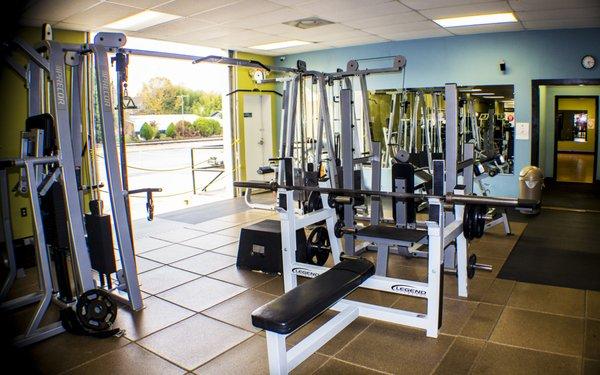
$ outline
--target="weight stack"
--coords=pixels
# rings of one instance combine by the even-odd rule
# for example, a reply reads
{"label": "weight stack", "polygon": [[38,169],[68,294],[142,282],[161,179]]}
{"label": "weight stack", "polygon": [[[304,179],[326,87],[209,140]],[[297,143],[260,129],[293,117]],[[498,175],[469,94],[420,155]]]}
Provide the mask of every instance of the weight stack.
{"label": "weight stack", "polygon": [[92,268],[102,274],[108,275],[116,272],[116,263],[112,235],[111,219],[110,215],[101,214],[97,215],[91,214],[85,214],[85,222],[88,238],[88,245],[90,252],[90,257]]}
{"label": "weight stack", "polygon": [[[275,220],[265,220],[241,229],[237,260],[236,264],[238,268],[269,273],[282,273],[282,250],[281,227],[280,222]],[[307,242],[306,235],[303,229],[298,229],[296,232],[297,245],[296,260],[299,262],[306,262]]]}

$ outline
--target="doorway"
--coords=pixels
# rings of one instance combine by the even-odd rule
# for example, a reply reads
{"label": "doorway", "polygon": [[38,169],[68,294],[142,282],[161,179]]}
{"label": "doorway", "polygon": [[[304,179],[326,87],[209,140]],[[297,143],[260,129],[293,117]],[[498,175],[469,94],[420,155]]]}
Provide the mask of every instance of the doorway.
{"label": "doorway", "polygon": [[272,121],[271,96],[267,95],[245,94],[243,101],[243,109],[244,107],[243,119],[245,146],[246,176],[246,180],[268,180],[272,179],[272,174],[262,174],[258,173],[259,167],[269,166],[269,159],[273,157],[273,147],[272,136],[273,132]]}
{"label": "doorway", "polygon": [[598,96],[555,96],[554,115],[555,122],[554,137],[554,176],[557,181],[562,182],[592,183],[596,179],[597,126],[596,126],[598,102]]}

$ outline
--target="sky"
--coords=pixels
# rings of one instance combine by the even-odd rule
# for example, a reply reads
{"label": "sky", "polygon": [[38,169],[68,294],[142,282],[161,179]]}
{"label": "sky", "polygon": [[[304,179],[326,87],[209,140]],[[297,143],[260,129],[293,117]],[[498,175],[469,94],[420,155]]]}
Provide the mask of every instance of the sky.
{"label": "sky", "polygon": [[[223,93],[228,89],[227,66],[217,64],[193,64],[188,60],[184,60],[130,55],[128,74],[128,94],[134,98],[140,91],[144,83],[155,77],[168,77],[173,83],[197,90],[210,91]],[[177,53],[198,56],[215,55],[226,56],[226,51],[218,49],[184,44],[131,37],[127,37],[125,48]]]}

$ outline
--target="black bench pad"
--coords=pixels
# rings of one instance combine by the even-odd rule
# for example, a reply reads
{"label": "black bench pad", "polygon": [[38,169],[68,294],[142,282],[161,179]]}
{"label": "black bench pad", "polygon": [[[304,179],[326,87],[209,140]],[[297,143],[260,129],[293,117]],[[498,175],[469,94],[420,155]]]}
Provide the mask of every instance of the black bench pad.
{"label": "black bench pad", "polygon": [[427,236],[427,231],[422,230],[398,228],[394,226],[379,224],[377,225],[371,225],[361,229],[356,233],[358,237],[369,238],[379,238],[398,241],[414,243],[418,242],[422,239]]}
{"label": "black bench pad", "polygon": [[355,289],[368,278],[374,274],[375,269],[374,264],[367,260],[359,258],[360,259],[345,259],[324,273],[299,285],[285,294],[257,309],[252,314],[252,322],[255,327],[282,334],[289,334],[310,321]]}

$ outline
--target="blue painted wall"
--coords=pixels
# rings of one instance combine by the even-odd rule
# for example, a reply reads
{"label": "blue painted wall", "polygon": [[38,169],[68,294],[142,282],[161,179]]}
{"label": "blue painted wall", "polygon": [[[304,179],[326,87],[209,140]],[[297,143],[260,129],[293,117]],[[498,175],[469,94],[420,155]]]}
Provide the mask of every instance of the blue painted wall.
{"label": "blue painted wall", "polygon": [[[542,79],[600,78],[600,67],[590,70],[584,69],[579,62],[585,54],[592,54],[600,61],[600,27],[592,29],[530,31],[472,35],[385,43],[341,48],[286,56],[282,65],[293,66],[298,59],[306,60],[309,70],[332,71],[339,67],[345,67],[347,60],[399,55],[404,55],[408,60],[405,75],[405,88],[440,86],[450,81],[462,85],[514,84],[515,88],[515,107],[517,122],[531,122],[531,79]],[[520,140],[515,143],[515,175],[499,176],[489,179],[492,195],[516,195],[518,191],[518,171],[530,162],[531,140]],[[369,89],[396,88],[402,87],[402,75],[380,75],[368,79]],[[371,68],[391,65],[391,59],[360,61],[361,68]],[[499,71],[498,62],[503,59],[507,63],[507,70],[504,75]]]}

